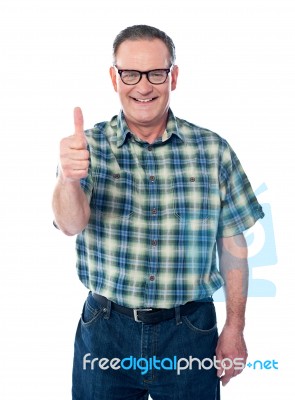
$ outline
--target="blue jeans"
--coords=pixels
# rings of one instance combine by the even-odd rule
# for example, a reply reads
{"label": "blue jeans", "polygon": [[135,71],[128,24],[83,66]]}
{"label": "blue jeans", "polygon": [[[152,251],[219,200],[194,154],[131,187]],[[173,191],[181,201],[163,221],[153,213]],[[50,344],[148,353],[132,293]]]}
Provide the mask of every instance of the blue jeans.
{"label": "blue jeans", "polygon": [[147,400],[149,395],[154,400],[219,400],[219,381],[214,366],[210,368],[215,352],[218,337],[214,304],[210,302],[200,302],[196,311],[186,316],[181,316],[155,324],[144,324],[112,310],[109,302],[107,307],[102,308],[90,293],[84,305],[83,310],[76,333],[73,372],[72,400]]}

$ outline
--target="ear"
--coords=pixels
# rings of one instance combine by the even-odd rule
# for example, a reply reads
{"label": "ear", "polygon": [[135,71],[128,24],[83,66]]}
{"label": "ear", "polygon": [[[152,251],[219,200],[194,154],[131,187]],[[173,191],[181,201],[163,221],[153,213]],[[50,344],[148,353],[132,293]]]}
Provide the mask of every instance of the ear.
{"label": "ear", "polygon": [[116,71],[114,67],[110,67],[109,71],[113,86],[115,91],[117,92],[117,76]]}
{"label": "ear", "polygon": [[172,91],[176,89],[177,82],[179,69],[177,65],[173,66],[173,68],[171,72],[171,89]]}

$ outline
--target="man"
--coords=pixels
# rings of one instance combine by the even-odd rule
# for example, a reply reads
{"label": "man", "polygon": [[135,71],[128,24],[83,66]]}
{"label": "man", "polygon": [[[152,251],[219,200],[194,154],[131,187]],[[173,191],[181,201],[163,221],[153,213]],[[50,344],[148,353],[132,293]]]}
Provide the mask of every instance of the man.
{"label": "man", "polygon": [[[118,93],[122,107],[121,113],[110,121],[97,124],[94,128],[84,132],[82,111],[77,107],[74,112],[75,133],[61,141],[60,163],[53,201],[56,225],[67,235],[77,235],[77,268],[80,279],[90,292],[84,306],[76,335],[73,374],[73,399],[147,399],[149,394],[154,399],[189,399],[208,400],[219,399],[219,378],[224,385],[233,377],[241,372],[248,356],[243,335],[247,289],[247,248],[243,233],[264,214],[254,195],[249,182],[235,154],[227,142],[216,134],[175,117],[169,107],[171,92],[176,89],[178,75],[173,42],[165,33],[153,27],[140,25],[126,28],[114,40],[114,60],[110,73],[114,89]],[[224,328],[218,338],[212,294],[224,284],[227,316]],[[216,264],[216,243],[219,251],[219,271]]]}

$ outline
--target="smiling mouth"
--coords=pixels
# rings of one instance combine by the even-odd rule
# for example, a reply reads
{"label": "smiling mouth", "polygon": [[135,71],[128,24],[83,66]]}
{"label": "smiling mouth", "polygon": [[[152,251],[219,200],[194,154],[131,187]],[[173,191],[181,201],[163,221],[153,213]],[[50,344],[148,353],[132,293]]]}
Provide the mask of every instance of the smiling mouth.
{"label": "smiling mouth", "polygon": [[155,100],[157,98],[155,97],[156,98],[142,99],[132,97],[132,99],[136,101],[136,102],[143,103],[149,103]]}

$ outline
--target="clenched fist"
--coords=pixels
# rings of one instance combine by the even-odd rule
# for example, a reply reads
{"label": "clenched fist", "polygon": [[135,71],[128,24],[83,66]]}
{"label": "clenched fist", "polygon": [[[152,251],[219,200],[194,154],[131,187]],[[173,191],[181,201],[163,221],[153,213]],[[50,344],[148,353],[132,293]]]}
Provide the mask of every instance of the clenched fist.
{"label": "clenched fist", "polygon": [[87,141],[84,132],[84,128],[83,115],[81,110],[78,106],[74,110],[74,123],[75,131],[73,135],[65,138],[61,140],[60,145],[60,174],[64,180],[73,181],[77,181],[83,178],[87,177],[88,173],[89,163],[89,152],[87,149]]}

